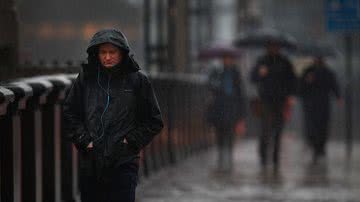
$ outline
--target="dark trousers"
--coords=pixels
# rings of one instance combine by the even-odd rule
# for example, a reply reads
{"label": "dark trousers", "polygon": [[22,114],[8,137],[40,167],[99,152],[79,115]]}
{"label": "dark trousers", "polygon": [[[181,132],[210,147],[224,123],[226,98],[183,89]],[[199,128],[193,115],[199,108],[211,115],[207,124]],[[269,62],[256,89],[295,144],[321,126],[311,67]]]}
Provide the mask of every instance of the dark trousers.
{"label": "dark trousers", "polygon": [[233,152],[234,138],[234,134],[232,128],[234,127],[229,127],[227,128],[216,128],[216,139],[218,150],[218,160],[217,165],[220,170],[229,171],[232,169],[233,165]]}
{"label": "dark trousers", "polygon": [[[138,176],[138,165],[134,163],[130,163],[122,165],[117,168],[108,169],[104,171],[100,172],[96,169],[94,156],[93,151],[91,151],[81,155],[80,164],[80,177],[79,186],[81,194],[81,202],[135,202],[135,192],[137,184]],[[98,175],[101,173],[101,176]]]}
{"label": "dark trousers", "polygon": [[281,146],[281,135],[284,124],[283,111],[283,104],[279,103],[275,103],[271,104],[262,104],[262,131],[259,137],[259,150],[260,162],[262,166],[267,166],[270,156],[272,156],[272,162],[276,168],[279,164],[279,157]]}
{"label": "dark trousers", "polygon": [[312,107],[307,106],[304,110],[305,135],[306,141],[312,150],[314,159],[315,160],[319,157],[325,156],[326,152],[326,145],[329,137],[328,126],[330,116],[329,109],[321,105],[317,107],[310,106]]}

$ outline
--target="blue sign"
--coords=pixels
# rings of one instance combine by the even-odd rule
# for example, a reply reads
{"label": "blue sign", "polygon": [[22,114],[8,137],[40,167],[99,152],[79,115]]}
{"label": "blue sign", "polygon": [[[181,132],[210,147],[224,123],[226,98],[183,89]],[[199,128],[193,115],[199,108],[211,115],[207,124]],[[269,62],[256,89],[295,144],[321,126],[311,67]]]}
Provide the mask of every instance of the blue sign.
{"label": "blue sign", "polygon": [[333,32],[355,32],[360,31],[360,0],[325,0],[325,12],[326,18],[327,30]]}

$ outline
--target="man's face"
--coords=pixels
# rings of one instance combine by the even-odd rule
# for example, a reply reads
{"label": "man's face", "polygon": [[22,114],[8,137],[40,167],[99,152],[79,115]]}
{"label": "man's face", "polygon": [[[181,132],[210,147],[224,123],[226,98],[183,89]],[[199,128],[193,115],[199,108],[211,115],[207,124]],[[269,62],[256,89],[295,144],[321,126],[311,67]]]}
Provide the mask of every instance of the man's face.
{"label": "man's face", "polygon": [[107,68],[110,68],[114,66],[122,61],[123,56],[119,48],[109,43],[104,44],[100,45],[99,50],[99,59],[102,65]]}
{"label": "man's face", "polygon": [[235,60],[234,57],[229,55],[225,55],[224,57],[223,55],[223,63],[225,67],[231,66],[235,64]]}

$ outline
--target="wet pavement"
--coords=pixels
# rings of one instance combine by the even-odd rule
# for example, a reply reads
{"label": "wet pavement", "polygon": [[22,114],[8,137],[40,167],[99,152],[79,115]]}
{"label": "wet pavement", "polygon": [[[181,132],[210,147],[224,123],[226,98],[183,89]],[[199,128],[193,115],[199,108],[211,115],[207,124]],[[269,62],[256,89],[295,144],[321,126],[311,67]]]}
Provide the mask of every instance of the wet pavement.
{"label": "wet pavement", "polygon": [[327,160],[316,166],[311,166],[311,153],[300,142],[295,135],[288,134],[283,138],[282,157],[282,165],[279,174],[274,174],[270,168],[265,172],[259,169],[258,162],[256,141],[246,139],[240,140],[236,147],[235,156],[235,164],[234,171],[230,174],[217,172],[215,164],[216,151],[212,149],[196,156],[188,159],[174,167],[165,169],[148,179],[143,180],[138,188],[137,198],[137,202],[246,202],[281,202],[285,201],[294,202],[360,202],[360,145],[358,142],[354,147],[353,156],[350,162],[345,159],[345,147],[343,142],[337,141],[332,141],[329,145]]}

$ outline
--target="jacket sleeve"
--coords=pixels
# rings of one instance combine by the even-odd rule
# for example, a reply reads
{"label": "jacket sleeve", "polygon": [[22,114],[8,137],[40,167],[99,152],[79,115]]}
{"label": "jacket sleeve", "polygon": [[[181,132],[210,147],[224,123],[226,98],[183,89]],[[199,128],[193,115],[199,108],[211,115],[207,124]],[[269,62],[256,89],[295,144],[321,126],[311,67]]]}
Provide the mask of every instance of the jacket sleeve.
{"label": "jacket sleeve", "polygon": [[258,60],[256,64],[252,69],[250,73],[250,78],[251,82],[256,83],[260,82],[261,81],[261,77],[259,75],[259,67],[261,66],[262,62],[261,60]]}
{"label": "jacket sleeve", "polygon": [[330,72],[330,88],[332,92],[333,92],[336,97],[336,98],[340,98],[341,96],[340,88],[335,75],[333,72]]}
{"label": "jacket sleeve", "polygon": [[242,78],[241,73],[240,73],[236,71],[235,76],[235,78],[237,81],[238,97],[238,110],[239,118],[244,118],[246,115],[246,95],[243,80],[242,82]]}
{"label": "jacket sleeve", "polygon": [[297,90],[298,80],[296,76],[295,75],[292,63],[286,58],[285,59],[285,64],[284,75],[282,78],[284,79],[284,83],[283,83],[286,96],[295,95]]}
{"label": "jacket sleeve", "polygon": [[163,127],[163,123],[159,106],[151,84],[147,77],[141,74],[140,79],[140,86],[138,92],[137,101],[138,105],[137,116],[137,124],[136,128],[126,135],[126,139],[129,145],[134,151],[138,152],[142,149],[152,141],[153,137],[159,133]]}
{"label": "jacket sleeve", "polygon": [[75,144],[76,147],[80,150],[85,150],[92,139],[84,124],[83,99],[83,94],[82,77],[81,72],[73,84],[63,104],[63,131],[64,131],[63,135],[65,139],[70,141]]}
{"label": "jacket sleeve", "polygon": [[298,96],[303,97],[304,97],[308,88],[308,85],[306,81],[306,78],[309,72],[309,70],[307,69],[305,69],[302,74],[301,78],[299,80],[297,88],[297,92]]}

